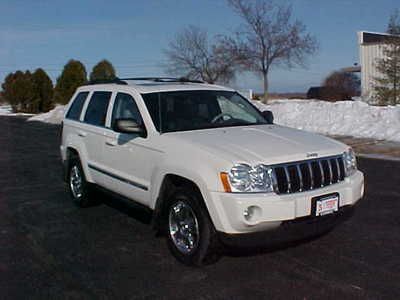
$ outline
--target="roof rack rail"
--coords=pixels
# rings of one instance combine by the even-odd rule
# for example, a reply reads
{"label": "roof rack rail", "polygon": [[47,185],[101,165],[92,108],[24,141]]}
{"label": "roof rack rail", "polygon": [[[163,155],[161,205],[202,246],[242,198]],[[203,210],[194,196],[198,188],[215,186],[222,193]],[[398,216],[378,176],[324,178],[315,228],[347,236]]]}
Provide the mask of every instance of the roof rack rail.
{"label": "roof rack rail", "polygon": [[116,78],[108,80],[94,80],[89,82],[88,85],[103,84],[108,84],[112,83],[116,84],[127,85],[127,83],[123,80],[117,77]]}
{"label": "roof rack rail", "polygon": [[193,80],[183,77],[179,78],[163,77],[136,77],[132,78],[121,78],[118,80],[127,81],[148,81],[164,83],[171,83],[175,82],[186,83],[205,83],[204,81],[198,80]]}

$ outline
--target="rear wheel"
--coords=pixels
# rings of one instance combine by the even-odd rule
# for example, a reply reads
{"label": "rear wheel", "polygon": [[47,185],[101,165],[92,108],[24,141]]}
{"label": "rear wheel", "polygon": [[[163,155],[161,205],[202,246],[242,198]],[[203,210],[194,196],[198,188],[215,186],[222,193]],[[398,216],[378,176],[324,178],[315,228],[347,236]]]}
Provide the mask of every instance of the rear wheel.
{"label": "rear wheel", "polygon": [[195,266],[199,266],[212,263],[218,260],[220,256],[219,251],[219,246],[215,229],[209,217],[206,209],[198,192],[192,189],[177,189],[169,199],[165,216],[165,222],[167,234],[167,244],[172,254],[180,261],[187,265]]}
{"label": "rear wheel", "polygon": [[72,198],[74,202],[80,207],[87,207],[93,205],[94,201],[90,197],[90,188],[89,184],[86,180],[79,158],[77,156],[73,156],[69,162],[68,173],[68,187]]}

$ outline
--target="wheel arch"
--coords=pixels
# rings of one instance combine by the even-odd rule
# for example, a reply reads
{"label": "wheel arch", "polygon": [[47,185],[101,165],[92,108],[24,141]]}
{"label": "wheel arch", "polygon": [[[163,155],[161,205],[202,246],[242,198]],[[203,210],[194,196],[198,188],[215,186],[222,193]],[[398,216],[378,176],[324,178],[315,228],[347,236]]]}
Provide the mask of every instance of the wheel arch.
{"label": "wheel arch", "polygon": [[163,217],[166,210],[167,201],[169,197],[173,194],[176,189],[181,188],[190,188],[200,196],[201,196],[201,201],[209,216],[211,221],[215,224],[213,219],[210,213],[210,206],[207,202],[207,196],[206,191],[199,186],[193,178],[189,178],[186,176],[179,175],[174,173],[168,173],[163,176],[162,181],[158,190],[157,196],[155,202],[152,221],[152,227],[158,232],[160,232]]}
{"label": "wheel arch", "polygon": [[87,181],[90,182],[92,182],[92,178],[91,178],[89,170],[86,162],[85,161],[85,156],[81,153],[77,147],[72,147],[74,146],[70,145],[66,148],[66,152],[65,171],[65,181],[67,177],[67,172],[69,168],[69,163],[71,158],[74,156],[78,157],[81,163],[82,168]]}

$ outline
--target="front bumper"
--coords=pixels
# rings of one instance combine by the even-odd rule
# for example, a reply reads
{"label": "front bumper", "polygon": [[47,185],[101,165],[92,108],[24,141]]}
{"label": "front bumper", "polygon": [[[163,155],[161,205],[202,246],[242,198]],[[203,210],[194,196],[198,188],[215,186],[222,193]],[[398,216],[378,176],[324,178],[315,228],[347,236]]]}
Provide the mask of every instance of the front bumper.
{"label": "front bumper", "polygon": [[288,221],[283,221],[280,226],[273,230],[258,232],[254,232],[242,234],[228,234],[220,232],[218,234],[220,241],[225,245],[231,247],[243,248],[264,247],[275,247],[289,243],[302,240],[320,235],[328,231],[338,224],[346,220],[351,217],[354,211],[354,205],[347,205],[340,208],[339,211],[333,214],[319,217],[303,217]]}
{"label": "front bumper", "polygon": [[[364,177],[362,172],[358,171],[340,183],[305,192],[282,195],[278,195],[273,193],[259,194],[261,193],[246,194],[215,192],[210,193],[207,202],[211,218],[217,231],[229,234],[239,234],[272,230],[280,227],[283,222],[311,216],[312,208],[312,198],[328,194],[335,193],[339,193],[339,207],[341,208],[354,205],[357,201],[363,197],[364,191]],[[250,207],[255,207],[255,215],[250,219],[245,218],[245,211]]]}

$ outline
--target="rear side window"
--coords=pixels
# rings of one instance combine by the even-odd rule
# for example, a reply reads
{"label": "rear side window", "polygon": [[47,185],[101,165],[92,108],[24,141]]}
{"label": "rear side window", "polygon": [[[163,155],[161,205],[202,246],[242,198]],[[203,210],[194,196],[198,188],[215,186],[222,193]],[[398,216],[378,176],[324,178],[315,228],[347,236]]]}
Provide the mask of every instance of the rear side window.
{"label": "rear side window", "polygon": [[82,109],[89,92],[80,92],[75,98],[66,116],[67,119],[78,120],[79,120]]}
{"label": "rear side window", "polygon": [[105,126],[107,111],[111,96],[112,92],[94,92],[91,98],[85,114],[84,122],[94,125],[99,126]]}

